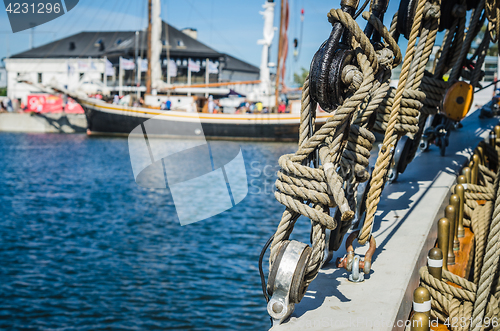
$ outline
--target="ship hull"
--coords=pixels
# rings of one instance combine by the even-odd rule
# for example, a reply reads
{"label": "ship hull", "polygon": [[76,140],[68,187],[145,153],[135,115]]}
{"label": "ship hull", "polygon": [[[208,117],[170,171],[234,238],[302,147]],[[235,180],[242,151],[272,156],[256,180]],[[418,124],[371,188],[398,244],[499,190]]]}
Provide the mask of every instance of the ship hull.
{"label": "ship hull", "polygon": [[[155,109],[136,107],[129,107],[85,100],[80,100],[86,114],[88,125],[88,135],[127,135],[140,125],[152,118],[168,122],[177,132],[162,132],[166,136],[178,136],[193,127],[196,123],[200,123],[205,137],[216,139],[254,140],[283,141],[294,141],[298,139],[299,124],[300,118],[298,114],[218,114],[190,113],[174,111],[163,111]],[[328,114],[321,114],[317,119],[317,126],[322,125],[326,120]]]}

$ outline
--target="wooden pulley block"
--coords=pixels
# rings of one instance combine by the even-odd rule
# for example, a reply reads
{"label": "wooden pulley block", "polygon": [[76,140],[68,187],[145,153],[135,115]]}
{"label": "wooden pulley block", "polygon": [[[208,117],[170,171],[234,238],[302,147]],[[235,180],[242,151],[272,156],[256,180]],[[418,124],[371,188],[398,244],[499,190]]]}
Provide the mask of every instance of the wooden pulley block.
{"label": "wooden pulley block", "polygon": [[[348,47],[342,40],[347,40],[344,26],[339,22],[334,22],[331,33],[328,39],[321,46],[314,56],[310,68],[310,90],[311,98],[320,105],[323,110],[327,112],[332,112],[343,102],[342,93],[342,85],[341,75],[343,66],[349,64],[352,58],[352,51],[349,51]],[[341,5],[342,10],[352,16],[356,8],[357,3],[347,0],[342,0]]]}
{"label": "wooden pulley block", "polygon": [[418,5],[418,0],[402,0],[399,7],[398,14],[398,18],[396,28],[399,34],[403,34],[406,39],[409,39],[410,34],[416,11],[417,3]]}
{"label": "wooden pulley block", "polygon": [[472,105],[474,97],[474,90],[471,84],[461,81],[460,81],[453,84],[447,91],[443,101],[443,111],[446,117],[457,122],[462,120],[466,116],[470,109]]}

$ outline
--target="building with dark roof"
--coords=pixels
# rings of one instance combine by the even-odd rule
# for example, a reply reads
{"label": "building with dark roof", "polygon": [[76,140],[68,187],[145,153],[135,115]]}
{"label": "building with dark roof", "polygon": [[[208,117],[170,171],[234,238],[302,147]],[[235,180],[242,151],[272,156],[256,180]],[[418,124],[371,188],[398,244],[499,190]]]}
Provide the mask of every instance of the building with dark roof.
{"label": "building with dark roof", "polygon": [[[91,81],[111,90],[116,89],[120,82],[120,58],[134,60],[136,53],[142,58],[147,58],[147,31],[113,31],[95,32],[83,32],[16,54],[5,60],[8,75],[9,95],[13,98],[24,98],[28,91],[34,89],[25,84],[17,83],[19,76],[40,83],[47,83],[54,80],[70,88],[76,88],[82,84]],[[259,79],[259,68],[230,55],[218,52],[194,38],[197,34],[195,29],[187,29],[183,32],[163,22],[161,39],[163,47],[161,57],[163,81],[167,81],[167,48],[171,60],[176,64],[176,76],[169,81],[173,84],[187,84],[188,64],[189,59],[200,65],[200,72],[192,72],[192,84],[206,83],[206,74],[207,60],[218,65],[219,73],[209,73],[209,82],[251,81]],[[122,85],[137,86],[137,75],[135,70],[123,70]],[[141,76],[141,85],[145,84],[145,71]],[[109,61],[114,68],[110,68]]]}

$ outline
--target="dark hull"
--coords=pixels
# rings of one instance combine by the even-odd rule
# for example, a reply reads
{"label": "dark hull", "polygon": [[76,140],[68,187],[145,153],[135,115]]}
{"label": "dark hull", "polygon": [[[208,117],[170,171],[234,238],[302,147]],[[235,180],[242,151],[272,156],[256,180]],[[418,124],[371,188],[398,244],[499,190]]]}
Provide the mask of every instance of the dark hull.
{"label": "dark hull", "polygon": [[[263,123],[207,123],[202,121],[202,126],[204,135],[209,138],[244,140],[290,141],[294,141],[298,140],[299,123]],[[132,113],[130,114],[119,114],[108,112],[92,106],[83,105],[87,119],[88,125],[88,133],[92,135],[127,135],[134,129],[149,119],[149,118]],[[174,124],[182,133],[184,125],[186,128],[193,124],[187,122],[178,121]]]}

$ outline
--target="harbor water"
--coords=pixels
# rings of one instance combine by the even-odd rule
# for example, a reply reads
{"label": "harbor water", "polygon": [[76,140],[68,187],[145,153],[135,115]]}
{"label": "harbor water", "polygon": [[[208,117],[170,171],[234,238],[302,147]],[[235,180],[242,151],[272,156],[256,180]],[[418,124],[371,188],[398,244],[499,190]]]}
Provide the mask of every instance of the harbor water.
{"label": "harbor water", "polygon": [[[147,189],[139,187],[134,181],[126,138],[90,138],[85,135],[29,134],[0,133],[0,322],[0,330],[264,330],[271,325],[262,293],[258,268],[258,259],[262,246],[273,233],[284,208],[273,198],[278,156],[297,150],[294,143],[241,143],[246,165],[249,188],[248,196],[235,207],[210,219],[181,227],[168,189]],[[298,220],[295,237],[307,243],[309,226],[307,220]],[[263,265],[267,271],[267,257]]]}

